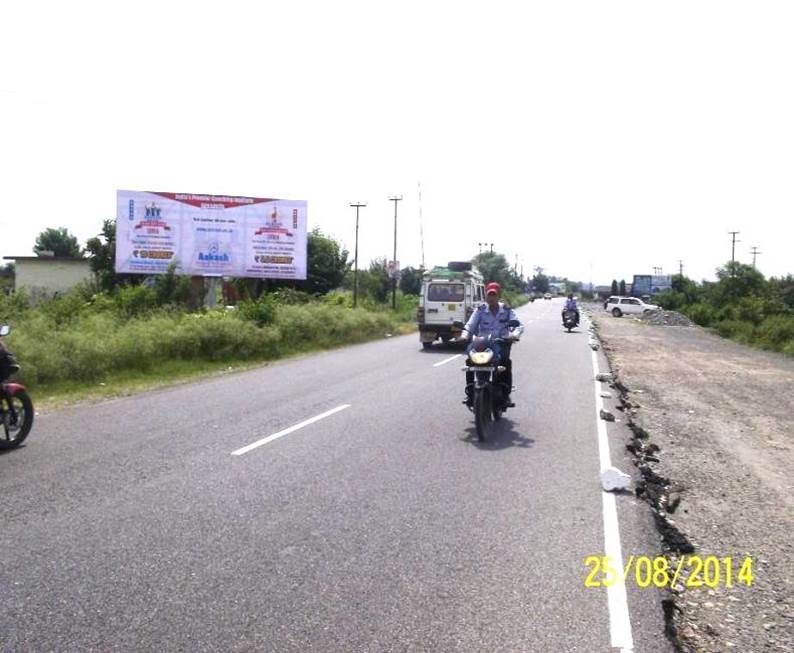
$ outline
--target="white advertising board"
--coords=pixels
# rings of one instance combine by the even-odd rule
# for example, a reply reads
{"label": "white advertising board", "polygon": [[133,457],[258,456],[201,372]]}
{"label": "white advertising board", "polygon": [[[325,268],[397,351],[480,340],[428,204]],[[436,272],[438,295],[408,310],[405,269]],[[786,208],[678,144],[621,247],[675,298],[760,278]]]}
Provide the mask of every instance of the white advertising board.
{"label": "white advertising board", "polygon": [[307,253],[307,201],[260,198],[118,190],[117,195],[116,249],[116,271],[120,273],[157,274],[166,272],[172,262],[180,274],[202,276],[225,276],[292,279],[306,279]]}

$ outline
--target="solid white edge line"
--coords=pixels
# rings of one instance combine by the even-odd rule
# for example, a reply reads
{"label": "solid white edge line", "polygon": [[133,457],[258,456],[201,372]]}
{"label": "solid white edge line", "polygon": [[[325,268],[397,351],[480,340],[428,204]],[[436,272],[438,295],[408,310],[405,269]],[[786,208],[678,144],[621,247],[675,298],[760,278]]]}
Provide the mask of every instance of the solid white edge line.
{"label": "solid white edge line", "polygon": [[348,403],[335,408],[313,417],[273,434],[232,452],[231,455],[237,456],[242,455],[258,447],[273,441],[334,414],[350,407]]}
{"label": "solid white edge line", "polygon": [[445,364],[450,362],[462,356],[462,354],[457,354],[449,358],[439,362],[433,364],[433,367],[438,367]]}
{"label": "solid white edge line", "polygon": [[[627,653],[633,652],[633,642],[626,589],[623,579],[623,560],[615,495],[602,490],[602,507],[605,545],[604,552],[618,575],[618,582],[606,587],[607,593],[611,646]],[[603,400],[600,395],[601,390],[600,382],[594,379],[599,372],[597,353],[591,350],[593,367],[599,456],[601,471],[611,466],[606,424],[600,417],[600,412],[603,408]]]}

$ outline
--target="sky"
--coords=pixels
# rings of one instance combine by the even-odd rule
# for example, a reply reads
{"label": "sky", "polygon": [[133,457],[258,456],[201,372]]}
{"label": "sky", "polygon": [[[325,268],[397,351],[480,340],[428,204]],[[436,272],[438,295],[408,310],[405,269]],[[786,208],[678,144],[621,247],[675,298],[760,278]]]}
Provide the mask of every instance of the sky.
{"label": "sky", "polygon": [[421,264],[421,231],[427,266],[471,258],[485,241],[529,273],[538,265],[547,273],[598,284],[654,272],[677,273],[681,259],[687,276],[710,279],[731,254],[730,231],[739,231],[736,258],[751,263],[750,247],[759,247],[758,268],[768,276],[794,273],[794,38],[793,2],[446,2],[235,2],[89,2],[4,2],[0,20],[0,256],[30,255],[37,233],[47,227],[66,227],[83,242],[98,233],[103,219],[114,217],[117,189],[219,194],[308,200],[309,222],[354,249],[355,212],[348,204],[361,200],[360,261],[392,256],[394,195],[399,195],[397,249],[401,266]]}

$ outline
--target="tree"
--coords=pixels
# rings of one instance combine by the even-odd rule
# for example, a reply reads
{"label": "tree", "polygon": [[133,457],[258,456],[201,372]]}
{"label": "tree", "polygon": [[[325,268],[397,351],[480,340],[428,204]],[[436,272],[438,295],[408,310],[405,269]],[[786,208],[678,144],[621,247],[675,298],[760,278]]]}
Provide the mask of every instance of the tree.
{"label": "tree", "polygon": [[379,258],[371,261],[368,271],[359,271],[359,288],[362,293],[368,296],[375,301],[381,303],[385,303],[391,291],[391,280],[388,273],[386,258]]}
{"label": "tree", "polygon": [[512,288],[511,279],[511,270],[509,265],[505,256],[496,252],[484,252],[479,254],[472,259],[473,264],[483,275],[485,283],[496,282],[500,284],[503,288]]}
{"label": "tree", "polygon": [[341,286],[350,265],[348,258],[349,252],[345,249],[334,239],[323,234],[319,228],[315,228],[308,236],[307,249],[307,279],[296,284],[298,288],[317,294],[325,294]]}
{"label": "tree", "polygon": [[733,303],[744,297],[759,296],[764,295],[767,289],[767,285],[763,274],[756,269],[749,265],[733,261],[727,263],[716,271],[718,281],[710,290],[711,301],[715,306],[720,307]]}
{"label": "tree", "polygon": [[37,236],[33,250],[38,255],[45,251],[52,251],[56,257],[63,257],[78,258],[82,255],[77,238],[68,232],[64,226],[59,228],[48,228],[43,231]]}
{"label": "tree", "polygon": [[622,280],[619,283],[619,295],[624,296],[626,295],[626,283],[624,279],[620,279]]}
{"label": "tree", "polygon": [[771,278],[769,281],[771,291],[774,296],[782,302],[786,304],[790,309],[794,309],[794,275],[790,274],[779,279],[775,278]]}
{"label": "tree", "polygon": [[550,287],[550,282],[548,277],[541,272],[537,272],[533,277],[530,283],[531,287],[537,292],[541,293],[545,293],[549,291]]}
{"label": "tree", "polygon": [[116,235],[116,224],[115,219],[103,220],[102,228],[99,235],[88,240],[86,244],[86,251],[90,256],[90,264],[92,271],[96,274],[101,290],[111,291],[116,287],[122,285],[137,285],[142,279],[141,275],[125,274],[116,274],[115,269]]}
{"label": "tree", "polygon": [[611,285],[611,293],[613,296],[619,294],[618,284],[616,280],[614,279],[613,278]]}
{"label": "tree", "polygon": [[399,288],[403,294],[417,295],[421,292],[422,276],[422,270],[414,268],[409,266],[402,270],[401,273]]}

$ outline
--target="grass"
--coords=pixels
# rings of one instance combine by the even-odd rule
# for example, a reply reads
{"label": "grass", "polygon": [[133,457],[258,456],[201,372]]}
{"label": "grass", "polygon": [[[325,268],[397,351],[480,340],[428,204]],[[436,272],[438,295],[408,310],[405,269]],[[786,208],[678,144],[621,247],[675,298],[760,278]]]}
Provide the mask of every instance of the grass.
{"label": "grass", "polygon": [[410,299],[404,299],[398,310],[352,308],[332,302],[317,300],[301,304],[273,304],[269,298],[264,305],[236,311],[218,310],[191,313],[171,307],[148,307],[130,312],[127,304],[121,307],[105,299],[89,302],[72,295],[35,309],[0,304],[0,322],[10,322],[14,330],[6,343],[23,367],[18,379],[26,384],[39,408],[46,409],[81,401],[126,395],[229,371],[247,369],[292,356],[414,331],[415,325],[408,321]]}

